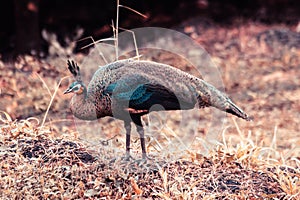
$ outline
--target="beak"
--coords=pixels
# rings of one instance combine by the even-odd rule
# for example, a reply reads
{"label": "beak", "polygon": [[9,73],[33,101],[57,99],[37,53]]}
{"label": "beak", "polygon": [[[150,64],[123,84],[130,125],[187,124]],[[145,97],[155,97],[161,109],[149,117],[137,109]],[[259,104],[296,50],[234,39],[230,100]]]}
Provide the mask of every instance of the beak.
{"label": "beak", "polygon": [[67,94],[72,92],[72,88],[67,88],[69,89],[65,90],[63,94]]}

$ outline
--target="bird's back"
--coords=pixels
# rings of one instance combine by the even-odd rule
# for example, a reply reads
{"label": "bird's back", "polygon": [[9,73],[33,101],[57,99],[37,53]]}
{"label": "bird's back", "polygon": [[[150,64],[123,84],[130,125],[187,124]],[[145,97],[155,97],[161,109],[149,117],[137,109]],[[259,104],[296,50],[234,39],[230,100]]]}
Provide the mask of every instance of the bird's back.
{"label": "bird's back", "polygon": [[130,80],[137,79],[135,84],[145,84],[162,85],[175,93],[180,99],[181,95],[183,99],[187,97],[189,100],[191,97],[190,91],[195,81],[199,82],[200,79],[185,72],[165,64],[149,61],[139,61],[128,59],[114,62],[101,67],[97,70],[88,86],[88,91],[93,93],[97,91],[104,90],[111,84],[121,80],[125,83],[127,79]]}

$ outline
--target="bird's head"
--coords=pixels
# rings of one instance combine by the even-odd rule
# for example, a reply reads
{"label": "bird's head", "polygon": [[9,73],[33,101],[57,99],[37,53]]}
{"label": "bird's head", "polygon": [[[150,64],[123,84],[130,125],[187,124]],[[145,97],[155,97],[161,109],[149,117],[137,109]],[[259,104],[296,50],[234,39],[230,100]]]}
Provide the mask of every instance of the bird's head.
{"label": "bird's head", "polygon": [[83,94],[85,90],[85,87],[82,82],[76,81],[72,83],[66,91],[63,92],[65,93],[63,94],[74,93],[78,95]]}
{"label": "bird's head", "polygon": [[76,81],[72,83],[66,91],[64,91],[64,94],[70,93],[74,93],[78,95],[82,94],[87,91],[86,90],[86,89],[82,81],[81,82],[80,70],[79,66],[72,60],[68,60],[67,63],[69,71],[71,72],[74,77]]}

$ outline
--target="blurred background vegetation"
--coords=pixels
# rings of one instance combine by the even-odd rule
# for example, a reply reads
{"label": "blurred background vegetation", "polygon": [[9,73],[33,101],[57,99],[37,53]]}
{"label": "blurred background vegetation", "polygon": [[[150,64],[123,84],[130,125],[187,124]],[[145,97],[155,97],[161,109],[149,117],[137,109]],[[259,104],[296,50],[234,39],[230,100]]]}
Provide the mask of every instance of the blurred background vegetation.
{"label": "blurred background vegetation", "polygon": [[[55,33],[63,45],[67,45],[62,38],[73,35],[75,30],[80,28],[84,31],[82,37],[88,36],[92,36],[96,39],[107,37],[112,35],[111,23],[116,17],[116,1],[108,1],[90,0],[86,1],[80,0],[4,0],[0,2],[0,54],[3,59],[8,58],[12,58],[20,54],[29,53],[41,56],[47,56],[47,43],[42,36],[42,30],[46,30]],[[124,1],[119,4],[125,5],[138,11],[146,15],[148,18],[143,18],[130,11],[122,9],[120,12],[120,27],[129,29],[148,26],[156,26],[168,28],[178,25],[184,21],[194,17],[202,17],[210,19],[217,23],[228,24],[232,24],[237,21],[246,20],[257,21],[268,24],[276,23],[297,24],[300,18],[300,8],[299,1],[295,0],[246,0],[242,1],[238,0],[191,0],[187,1],[179,0],[167,0],[158,2],[149,0],[137,1]]]}

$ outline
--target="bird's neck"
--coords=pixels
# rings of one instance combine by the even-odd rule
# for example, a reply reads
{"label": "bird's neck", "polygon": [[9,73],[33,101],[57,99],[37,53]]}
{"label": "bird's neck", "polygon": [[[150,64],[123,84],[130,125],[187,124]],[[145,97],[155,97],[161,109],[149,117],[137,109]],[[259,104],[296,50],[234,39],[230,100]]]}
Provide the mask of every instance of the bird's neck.
{"label": "bird's neck", "polygon": [[92,99],[95,98],[91,96],[91,97],[87,95],[87,91],[86,90],[81,94],[75,94],[72,99],[70,103],[70,108],[75,117],[76,117],[83,120],[94,120],[103,117],[111,115],[105,110],[105,106],[104,106],[97,104],[96,105],[97,99]]}

